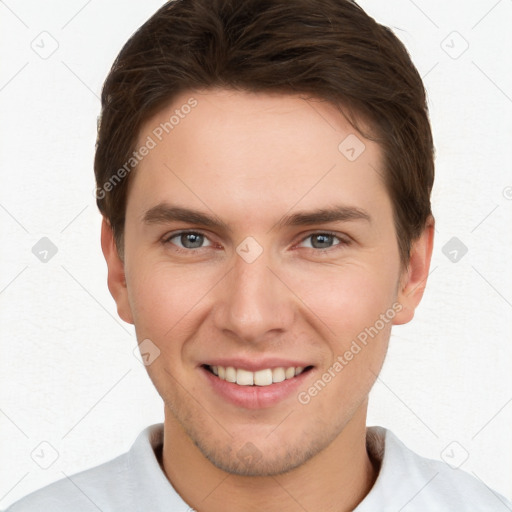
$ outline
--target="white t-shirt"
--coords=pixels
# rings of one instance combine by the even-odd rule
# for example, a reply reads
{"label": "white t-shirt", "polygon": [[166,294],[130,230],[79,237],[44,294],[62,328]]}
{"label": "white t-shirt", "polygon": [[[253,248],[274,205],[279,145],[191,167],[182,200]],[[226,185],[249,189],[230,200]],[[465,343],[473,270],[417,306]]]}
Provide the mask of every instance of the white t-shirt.
{"label": "white t-shirt", "polygon": [[[29,495],[11,506],[6,512],[141,512],[191,512],[191,507],[185,503],[171,485],[160,467],[155,450],[161,450],[163,438],[163,424],[155,424],[142,431],[128,452],[104,464],[60,480]],[[381,461],[380,471],[374,486],[354,512],[508,512],[512,511],[512,503],[460,469],[453,469],[445,463],[424,458],[409,450],[392,432],[381,427],[368,427],[367,432],[367,446],[373,457]]]}

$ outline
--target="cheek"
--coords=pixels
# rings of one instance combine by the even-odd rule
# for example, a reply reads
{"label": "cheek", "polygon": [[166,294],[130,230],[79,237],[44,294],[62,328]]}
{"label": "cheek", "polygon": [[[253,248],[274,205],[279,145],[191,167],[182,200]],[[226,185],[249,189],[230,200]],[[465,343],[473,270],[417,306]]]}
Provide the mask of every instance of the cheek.
{"label": "cheek", "polygon": [[389,269],[385,269],[378,266],[369,266],[357,263],[348,263],[340,266],[318,267],[310,277],[303,271],[300,281],[296,279],[292,286],[298,295],[317,318],[322,320],[329,338],[342,345],[359,334],[364,329],[371,326],[392,306],[395,295],[395,286],[394,273]]}
{"label": "cheek", "polygon": [[368,268],[354,264],[343,268],[334,269],[329,277],[317,272],[315,286],[308,286],[307,298],[303,300],[308,306],[322,321],[315,324],[325,330],[323,337],[329,349],[329,356],[324,360],[316,379],[308,388],[301,389],[297,397],[298,402],[307,406],[304,410],[316,417],[329,418],[329,422],[341,427],[347,416],[354,412],[368,394],[382,366],[386,354],[390,332],[395,311],[392,306],[394,301],[394,280],[384,277],[387,273],[372,273]]}
{"label": "cheek", "polygon": [[130,302],[136,327],[141,336],[151,336],[161,340],[171,337],[175,337],[178,331],[182,330],[205,294],[214,285],[210,283],[211,277],[206,273],[197,269],[192,270],[171,268],[168,264],[157,262],[149,263],[141,259],[139,263],[135,260],[132,269],[136,270],[127,273],[127,280]]}

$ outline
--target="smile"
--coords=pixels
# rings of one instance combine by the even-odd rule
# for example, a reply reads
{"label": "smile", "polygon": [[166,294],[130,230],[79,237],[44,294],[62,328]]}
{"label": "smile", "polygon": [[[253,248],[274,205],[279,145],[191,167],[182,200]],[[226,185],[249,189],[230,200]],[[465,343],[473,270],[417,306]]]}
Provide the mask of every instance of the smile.
{"label": "smile", "polygon": [[299,375],[311,367],[284,367],[268,368],[255,371],[251,371],[231,366],[226,367],[218,365],[212,366],[206,364],[206,368],[220,379],[230,383],[234,383],[240,386],[267,386],[289,380]]}

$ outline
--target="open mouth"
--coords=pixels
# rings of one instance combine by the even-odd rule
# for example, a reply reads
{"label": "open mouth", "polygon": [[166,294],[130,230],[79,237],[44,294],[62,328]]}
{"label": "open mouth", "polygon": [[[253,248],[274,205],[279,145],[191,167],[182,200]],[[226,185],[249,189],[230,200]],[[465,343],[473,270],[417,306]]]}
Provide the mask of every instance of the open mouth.
{"label": "open mouth", "polygon": [[290,380],[302,374],[311,370],[314,366],[298,367],[279,367],[262,369],[255,372],[230,366],[226,367],[220,366],[202,365],[205,369],[222,380],[242,386],[269,386],[273,384],[282,382],[286,380]]}

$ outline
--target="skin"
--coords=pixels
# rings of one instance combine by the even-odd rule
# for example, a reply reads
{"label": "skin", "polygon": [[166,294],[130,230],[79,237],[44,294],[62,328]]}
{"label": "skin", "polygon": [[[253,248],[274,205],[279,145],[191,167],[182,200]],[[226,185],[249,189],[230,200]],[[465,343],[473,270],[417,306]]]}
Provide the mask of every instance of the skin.
{"label": "skin", "polygon": [[[102,246],[108,266],[108,283],[122,319],[135,325],[138,342],[148,338],[160,349],[160,355],[146,370],[164,401],[165,413],[162,467],[173,486],[190,506],[201,512],[232,510],[282,512],[301,509],[331,511],[353,510],[374,485],[378,470],[365,451],[365,427],[368,395],[384,361],[392,325],[410,322],[420,301],[428,274],[433,242],[433,219],[429,219],[421,236],[413,243],[408,266],[401,265],[390,199],[382,181],[382,155],[379,146],[357,134],[366,150],[352,163],[338,149],[338,144],[355,131],[333,105],[298,96],[214,90],[185,92],[145,124],[138,139],[141,145],[156,127],[193,96],[199,104],[141,161],[131,181],[127,203],[123,260],[119,257],[108,222],[102,224]],[[297,391],[307,391],[363,331],[399,302],[402,310],[306,405],[300,403],[295,392],[271,407],[248,409],[229,403],[209,386],[200,364],[214,357],[292,357],[313,366]],[[276,225],[285,215],[343,204],[366,212],[371,220],[356,219],[299,226]],[[190,208],[221,218],[230,231],[185,221],[143,222],[146,211],[161,203]],[[250,235],[264,251],[250,264],[235,250]],[[180,236],[169,238],[181,229],[205,235],[193,248]],[[238,456],[245,445],[257,455],[249,463]],[[335,233],[319,241],[311,234]]]}

